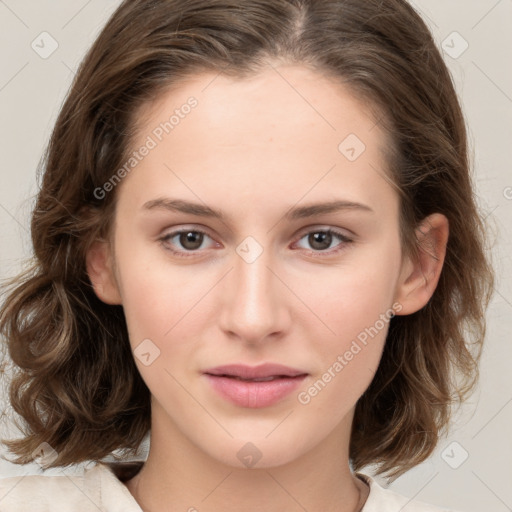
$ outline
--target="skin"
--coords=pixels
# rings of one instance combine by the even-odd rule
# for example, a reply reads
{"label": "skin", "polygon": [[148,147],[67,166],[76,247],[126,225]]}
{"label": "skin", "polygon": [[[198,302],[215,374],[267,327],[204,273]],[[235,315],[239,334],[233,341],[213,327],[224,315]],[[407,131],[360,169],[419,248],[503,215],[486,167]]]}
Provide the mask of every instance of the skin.
{"label": "skin", "polygon": [[[394,306],[397,314],[410,314],[425,306],[435,289],[443,265],[449,225],[445,217],[434,213],[418,227],[418,237],[428,248],[414,261],[402,255],[399,234],[399,197],[383,176],[387,164],[382,153],[389,141],[367,108],[344,87],[302,66],[267,66],[256,76],[242,80],[214,74],[197,74],[145,107],[135,148],[140,147],[156,126],[194,95],[199,103],[137,166],[115,190],[118,200],[112,240],[94,243],[87,256],[87,268],[97,296],[108,304],[123,304],[133,350],[147,338],[161,351],[149,367],[134,359],[152,395],[151,449],[145,466],[126,486],[146,511],[203,510],[330,511],[351,512],[360,508],[367,496],[367,487],[351,473],[348,463],[350,431],[356,402],[371,382],[383,351],[388,324],[306,405],[300,403],[295,392],[276,404],[262,409],[246,409],[227,402],[210,388],[201,371],[221,364],[277,362],[309,373],[299,391],[307,391],[350,346],[354,339]],[[143,211],[145,202],[164,197],[195,202],[225,212],[222,220],[162,209]],[[350,209],[293,220],[285,218],[288,209],[338,199],[362,203],[373,210]],[[178,235],[162,243],[161,238],[181,228],[206,230],[201,247],[180,258],[168,249],[187,252]],[[353,162],[337,149],[348,134],[356,134],[367,149]],[[334,236],[322,252],[306,235],[333,228],[353,240],[349,244]],[[235,250],[250,235],[264,250],[253,262],[247,263]],[[262,456],[255,466],[247,469],[236,454],[249,441]]]}

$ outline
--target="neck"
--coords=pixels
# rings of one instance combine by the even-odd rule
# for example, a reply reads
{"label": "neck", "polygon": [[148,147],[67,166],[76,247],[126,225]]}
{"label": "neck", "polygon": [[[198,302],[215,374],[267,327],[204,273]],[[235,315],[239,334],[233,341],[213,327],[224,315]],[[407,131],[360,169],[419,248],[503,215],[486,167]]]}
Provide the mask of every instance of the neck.
{"label": "neck", "polygon": [[351,417],[347,419],[318,446],[291,462],[274,467],[243,469],[229,466],[213,458],[193,444],[177,428],[173,428],[165,421],[154,418],[152,425],[150,451],[146,462],[138,474],[125,484],[145,512],[214,511],[264,510],[269,512],[306,510],[310,512],[358,512],[365,502],[368,492],[367,486],[351,473],[348,463],[348,446]]}

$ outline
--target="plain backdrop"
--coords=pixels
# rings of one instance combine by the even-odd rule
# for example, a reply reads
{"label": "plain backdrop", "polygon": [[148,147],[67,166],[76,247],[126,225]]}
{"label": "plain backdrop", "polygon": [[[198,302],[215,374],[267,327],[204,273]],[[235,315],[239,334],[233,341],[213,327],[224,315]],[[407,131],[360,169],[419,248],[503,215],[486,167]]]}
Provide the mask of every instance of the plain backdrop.
{"label": "plain backdrop", "polygon": [[[429,460],[392,483],[390,487],[410,497],[466,512],[503,512],[512,510],[512,434],[512,381],[509,365],[512,360],[512,276],[511,265],[512,217],[512,129],[512,0],[416,0],[414,4],[428,23],[455,79],[468,123],[475,170],[475,181],[481,206],[494,228],[496,240],[492,249],[493,259],[497,274],[497,290],[488,312],[488,333],[482,360],[480,386],[471,399],[456,416],[452,430]],[[29,218],[37,189],[36,168],[63,100],[79,62],[109,16],[120,2],[116,0],[0,0],[0,107],[2,115],[0,119],[0,278],[11,276],[19,270],[22,259],[30,255]],[[38,465],[19,466],[0,460],[0,476],[41,472]]]}

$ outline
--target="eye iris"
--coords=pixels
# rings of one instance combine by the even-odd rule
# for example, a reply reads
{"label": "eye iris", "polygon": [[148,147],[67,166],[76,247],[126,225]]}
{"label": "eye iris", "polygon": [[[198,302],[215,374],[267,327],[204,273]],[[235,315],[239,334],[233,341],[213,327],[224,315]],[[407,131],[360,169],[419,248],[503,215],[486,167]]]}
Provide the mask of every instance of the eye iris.
{"label": "eye iris", "polygon": [[308,237],[308,242],[310,243],[311,247],[317,250],[323,250],[327,249],[331,245],[332,239],[332,234],[327,232],[317,232],[315,233],[311,233]]}
{"label": "eye iris", "polygon": [[203,234],[198,232],[191,231],[189,232],[184,232],[180,234],[179,241],[182,246],[187,249],[192,250],[198,249],[201,245],[203,240]]}

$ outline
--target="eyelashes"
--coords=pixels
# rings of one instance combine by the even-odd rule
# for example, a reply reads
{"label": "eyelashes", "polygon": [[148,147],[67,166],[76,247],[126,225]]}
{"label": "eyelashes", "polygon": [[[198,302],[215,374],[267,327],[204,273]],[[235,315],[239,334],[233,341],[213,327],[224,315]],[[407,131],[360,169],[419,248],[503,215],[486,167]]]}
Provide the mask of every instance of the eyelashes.
{"label": "eyelashes", "polygon": [[[219,245],[206,232],[198,228],[188,229],[185,228],[173,231],[159,239],[165,250],[171,252],[174,256],[182,258],[191,258],[196,257],[205,251],[203,244],[205,239],[209,239],[213,242],[211,246]],[[293,246],[305,239],[306,243],[316,247],[310,249],[302,247],[301,249],[311,256],[321,258],[339,253],[345,249],[353,240],[341,232],[331,228],[324,229],[314,229],[303,233]],[[337,239],[339,243],[332,248],[331,246]],[[328,247],[322,247],[327,243]],[[181,245],[181,249],[175,248]]]}
{"label": "eyelashes", "polygon": [[178,236],[179,243],[183,244],[184,240],[186,243],[191,242],[193,246],[197,244],[197,240],[191,240],[191,238],[196,238],[189,235],[195,235],[199,234],[200,245],[202,245],[204,237],[211,238],[206,232],[196,228],[193,229],[183,229],[174,231],[164,236],[161,240],[165,248],[174,254],[181,257],[190,257],[196,255],[198,252],[198,248],[196,247],[192,249],[187,249],[180,251],[169,247],[170,241]]}
{"label": "eyelashes", "polygon": [[[330,228],[328,229],[319,229],[313,230],[308,232],[299,239],[299,242],[305,238],[307,238],[308,243],[319,244],[321,245],[323,243],[327,240],[329,246],[337,238],[341,243],[334,247],[339,247],[333,252],[337,252],[348,243],[353,242],[350,238],[338,231]],[[316,253],[332,253],[332,249],[328,250],[325,248],[318,248],[315,250],[309,251]],[[317,235],[322,234],[321,240],[316,239],[313,235]]]}

